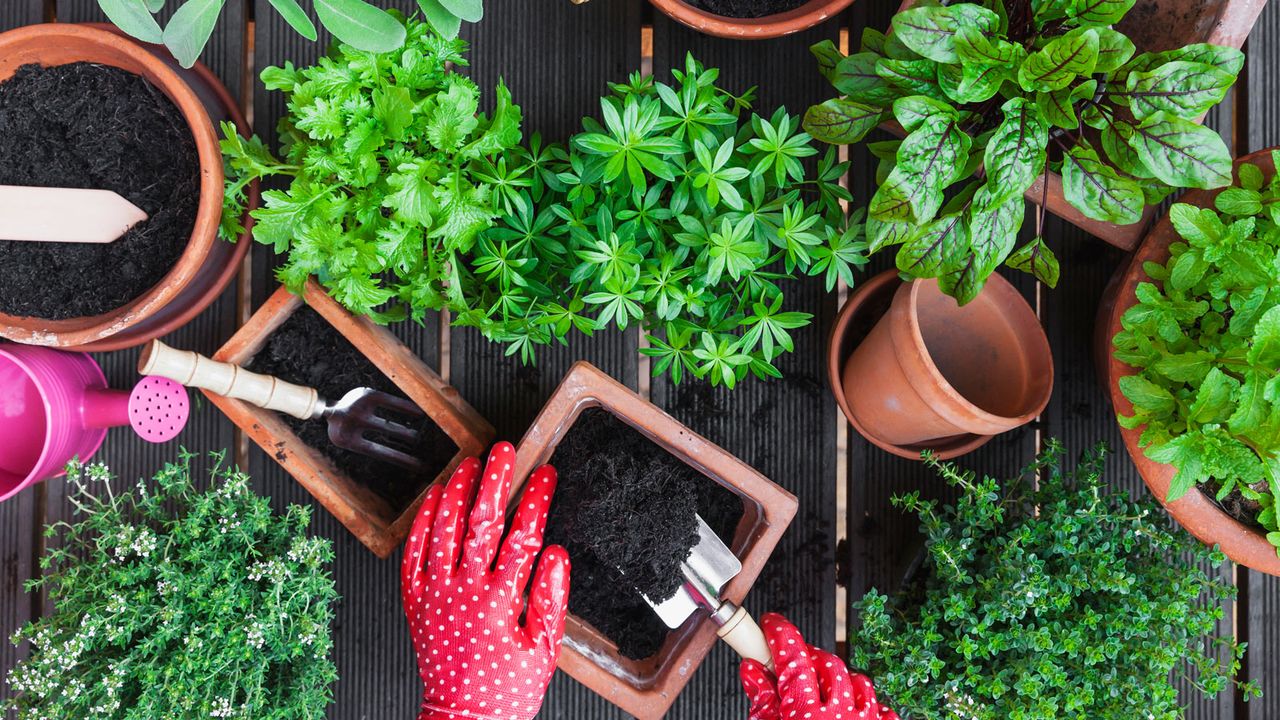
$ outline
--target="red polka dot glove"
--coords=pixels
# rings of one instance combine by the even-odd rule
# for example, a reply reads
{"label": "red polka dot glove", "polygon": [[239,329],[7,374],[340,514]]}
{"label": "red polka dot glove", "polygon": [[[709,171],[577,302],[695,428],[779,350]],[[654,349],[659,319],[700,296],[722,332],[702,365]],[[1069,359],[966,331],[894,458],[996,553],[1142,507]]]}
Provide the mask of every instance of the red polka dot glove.
{"label": "red polka dot glove", "polygon": [[773,655],[777,676],[755,660],[744,660],[740,673],[744,688],[751,702],[749,720],[897,720],[899,715],[877,702],[873,683],[865,675],[851,674],[843,661],[835,655],[806,644],[796,628],[778,614],[766,614],[762,619],[761,625]]}
{"label": "red polka dot glove", "polygon": [[[425,688],[420,720],[530,720],[538,713],[552,675],[565,626],[571,564],[563,547],[547,547],[534,571],[557,478],[550,465],[537,469],[529,479],[506,540],[502,541],[505,507],[512,481],[515,453],[509,442],[495,445],[482,474],[478,458],[466,459],[445,486],[434,486],[428,493],[405,546],[401,575],[402,597]],[[520,619],[525,609],[525,589],[534,574],[524,623]]]}

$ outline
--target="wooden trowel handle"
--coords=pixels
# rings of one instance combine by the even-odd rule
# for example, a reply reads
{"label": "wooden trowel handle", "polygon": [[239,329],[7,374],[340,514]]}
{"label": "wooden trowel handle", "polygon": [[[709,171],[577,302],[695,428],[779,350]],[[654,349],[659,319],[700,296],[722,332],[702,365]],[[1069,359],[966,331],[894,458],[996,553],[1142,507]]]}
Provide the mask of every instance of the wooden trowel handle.
{"label": "wooden trowel handle", "polygon": [[717,629],[717,635],[745,659],[753,659],[763,664],[769,670],[774,670],[774,661],[765,637],[761,629],[749,613],[743,608],[739,607],[725,624]]}
{"label": "wooden trowel handle", "polygon": [[139,359],[138,369],[141,374],[165,377],[189,387],[204,389],[221,396],[242,400],[263,408],[280,412],[305,420],[319,415],[324,408],[315,389],[289,383],[270,376],[253,373],[233,364],[213,360],[194,352],[175,349],[154,339],[144,350]]}

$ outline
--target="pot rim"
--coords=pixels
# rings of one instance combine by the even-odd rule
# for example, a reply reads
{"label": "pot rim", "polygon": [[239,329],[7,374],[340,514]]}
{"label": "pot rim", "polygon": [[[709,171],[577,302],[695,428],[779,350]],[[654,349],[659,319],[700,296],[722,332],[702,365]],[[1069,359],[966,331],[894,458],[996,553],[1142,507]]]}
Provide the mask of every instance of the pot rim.
{"label": "pot rim", "polygon": [[756,18],[736,18],[711,13],[694,7],[681,0],[650,0],[651,4],[669,17],[697,31],[711,36],[745,40],[759,40],[779,37],[809,29],[836,16],[852,4],[853,0],[810,0],[792,10]]}
{"label": "pot rim", "polygon": [[[1125,446],[1143,481],[1157,501],[1188,531],[1205,545],[1217,545],[1228,558],[1239,564],[1267,574],[1280,576],[1280,555],[1266,539],[1264,531],[1249,526],[1229,515],[1198,487],[1172,502],[1167,501],[1168,490],[1177,471],[1174,466],[1150,460],[1139,443],[1144,425],[1137,428],[1119,427]],[[1118,285],[1114,305],[1105,319],[1108,389],[1114,412],[1118,415],[1132,413],[1133,405],[1119,390],[1119,379],[1137,373],[1137,369],[1119,360],[1114,353],[1111,342],[1122,327],[1121,320],[1125,312],[1136,304],[1136,285],[1149,279],[1143,267],[1146,262],[1167,262],[1169,244],[1180,239],[1166,213],[1152,229],[1135,252]],[[1244,163],[1260,164],[1268,175],[1275,174],[1271,153],[1280,145],[1257,151],[1236,159],[1235,168]],[[1184,194],[1178,201],[1202,207],[1209,207],[1221,190],[1193,190]]]}
{"label": "pot rim", "polygon": [[[200,176],[198,208],[195,222],[182,254],[161,280],[135,299],[118,308],[98,315],[58,320],[0,314],[0,336],[22,343],[59,347],[82,346],[105,340],[154,315],[181,292],[203,268],[204,261],[217,241],[217,230],[220,222],[224,180],[221,156],[216,133],[207,111],[192,88],[160,58],[136,42],[100,27],[68,23],[43,23],[19,28],[0,34],[0,58],[17,46],[60,48],[61,58],[82,54],[66,48],[89,47],[106,49],[124,56],[143,70],[138,74],[154,85],[172,101],[186,121],[196,147]],[[93,60],[70,58],[52,65]]]}
{"label": "pot rim", "polygon": [[[991,275],[982,291],[996,293],[998,299],[1007,299],[1014,312],[1006,317],[1022,345],[1040,359],[1030,357],[1031,365],[1041,365],[1041,393],[1025,412],[1011,416],[1000,415],[986,410],[969,400],[947,380],[933,359],[920,327],[919,298],[922,288],[935,280],[913,280],[896,291],[894,302],[898,302],[900,296],[906,296],[905,318],[907,325],[893,324],[909,333],[905,339],[921,362],[903,365],[909,377],[922,370],[931,386],[946,402],[929,404],[936,413],[959,426],[972,425],[975,418],[980,424],[1003,427],[1007,425],[1020,426],[1034,420],[1047,406],[1052,394],[1054,371],[1051,349],[1039,318],[1017,289],[1002,276],[997,273]],[[897,360],[911,359],[913,355],[898,352]],[[901,338],[899,332],[892,332],[895,346]],[[917,393],[928,388],[917,387]]]}

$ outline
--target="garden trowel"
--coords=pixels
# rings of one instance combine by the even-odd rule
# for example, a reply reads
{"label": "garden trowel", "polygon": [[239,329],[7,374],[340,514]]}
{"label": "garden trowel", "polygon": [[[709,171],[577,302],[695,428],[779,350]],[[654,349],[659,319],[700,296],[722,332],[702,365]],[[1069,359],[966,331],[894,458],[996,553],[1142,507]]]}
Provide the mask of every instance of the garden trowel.
{"label": "garden trowel", "polygon": [[123,235],[136,224],[147,219],[146,213],[115,192],[95,189],[57,188],[0,185],[0,240],[76,243],[111,243]]}
{"label": "garden trowel", "polygon": [[721,598],[721,592],[728,582],[742,571],[741,562],[699,515],[697,519],[699,539],[681,566],[685,582],[672,598],[658,604],[645,597],[646,601],[669,628],[679,628],[692,615],[700,609],[708,610],[717,627],[717,635],[744,658],[755,659],[773,670],[772,656],[762,631],[747,611],[732,602]]}

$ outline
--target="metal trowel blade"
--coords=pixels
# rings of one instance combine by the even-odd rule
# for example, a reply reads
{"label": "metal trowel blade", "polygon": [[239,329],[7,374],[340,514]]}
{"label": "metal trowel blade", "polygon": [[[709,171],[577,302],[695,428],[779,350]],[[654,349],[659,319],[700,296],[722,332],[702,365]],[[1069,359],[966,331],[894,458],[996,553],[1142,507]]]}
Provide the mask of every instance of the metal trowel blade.
{"label": "metal trowel blade", "polygon": [[741,562],[699,515],[697,518],[699,537],[688,558],[682,565],[685,582],[673,597],[658,604],[645,597],[646,601],[669,628],[678,628],[696,611],[704,608],[713,612],[721,606],[720,594],[725,585],[742,571]]}

